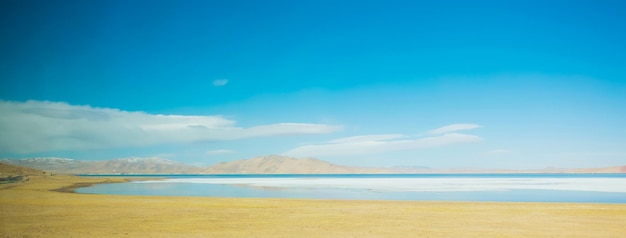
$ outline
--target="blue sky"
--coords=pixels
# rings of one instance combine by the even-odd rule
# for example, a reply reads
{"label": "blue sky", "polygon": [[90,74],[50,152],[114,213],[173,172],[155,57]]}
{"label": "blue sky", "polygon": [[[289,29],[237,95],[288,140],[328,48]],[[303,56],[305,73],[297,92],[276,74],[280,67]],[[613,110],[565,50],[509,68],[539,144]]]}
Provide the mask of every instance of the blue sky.
{"label": "blue sky", "polygon": [[201,1],[1,1],[0,32],[0,114],[0,158],[47,156],[94,160],[128,157],[161,157],[198,165],[204,165],[270,154],[313,157],[344,165],[508,168],[595,167],[626,164],[626,26],[626,5],[616,1]]}

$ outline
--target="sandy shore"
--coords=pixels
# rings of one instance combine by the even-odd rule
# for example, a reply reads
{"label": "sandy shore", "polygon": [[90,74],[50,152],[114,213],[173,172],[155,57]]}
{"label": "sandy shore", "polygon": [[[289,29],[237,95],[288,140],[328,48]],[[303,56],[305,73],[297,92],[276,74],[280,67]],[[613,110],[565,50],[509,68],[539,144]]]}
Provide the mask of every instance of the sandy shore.
{"label": "sandy shore", "polygon": [[84,186],[90,183],[107,182],[123,182],[120,178],[57,176],[32,176],[30,181],[16,186],[2,185],[0,189],[0,237],[623,237],[626,232],[626,205],[616,204],[515,203],[414,202],[394,201],[347,201],[268,199],[207,198],[197,197],[162,197],[99,195],[68,193],[72,186]]}

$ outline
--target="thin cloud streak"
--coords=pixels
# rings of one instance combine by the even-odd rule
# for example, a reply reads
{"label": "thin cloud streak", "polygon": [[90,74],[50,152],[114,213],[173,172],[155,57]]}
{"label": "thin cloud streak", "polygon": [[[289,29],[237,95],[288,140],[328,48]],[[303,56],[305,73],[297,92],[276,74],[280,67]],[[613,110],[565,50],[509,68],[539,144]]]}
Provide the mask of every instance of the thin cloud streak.
{"label": "thin cloud streak", "polygon": [[454,124],[446,126],[445,126],[429,131],[429,134],[436,135],[443,134],[464,130],[469,130],[478,128],[482,127],[480,125],[472,124]]}
{"label": "thin cloud streak", "polygon": [[[317,157],[326,156],[357,155],[382,153],[391,151],[410,150],[416,150],[458,144],[478,142],[483,139],[477,136],[457,133],[449,133],[443,135],[412,139],[396,139],[399,138],[405,138],[405,136],[399,137],[400,136],[392,137],[388,135],[374,135],[360,136],[358,141],[352,137],[334,140],[324,144],[307,145],[294,148],[282,154],[297,157],[319,156]],[[363,138],[370,138],[370,140],[366,140]]]}
{"label": "thin cloud streak", "polygon": [[221,149],[219,150],[213,150],[207,151],[206,150],[205,155],[213,156],[214,155],[219,155],[235,153],[235,151],[231,150]]}
{"label": "thin cloud streak", "polygon": [[229,81],[228,79],[218,79],[213,81],[213,85],[216,87],[221,87],[226,85]]}
{"label": "thin cloud streak", "polygon": [[338,139],[330,141],[332,143],[350,143],[354,142],[373,141],[388,140],[406,137],[405,135],[399,134],[382,134],[378,135],[373,135],[355,136],[343,138]]}

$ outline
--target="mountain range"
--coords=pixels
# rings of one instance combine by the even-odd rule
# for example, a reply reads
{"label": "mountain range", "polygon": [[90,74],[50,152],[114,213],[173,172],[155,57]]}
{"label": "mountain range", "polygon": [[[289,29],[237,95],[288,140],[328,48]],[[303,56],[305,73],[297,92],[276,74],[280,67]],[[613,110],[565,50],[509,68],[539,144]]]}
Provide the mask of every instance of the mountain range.
{"label": "mountain range", "polygon": [[626,166],[619,166],[600,168],[562,169],[520,170],[494,169],[434,169],[426,167],[400,167],[384,168],[344,166],[313,158],[298,159],[279,155],[271,155],[220,163],[207,167],[199,167],[157,157],[141,158],[136,157],[97,161],[77,160],[65,158],[48,157],[42,158],[10,159],[0,159],[0,164],[9,164],[38,169],[52,173],[65,174],[355,174],[359,173],[364,174],[420,173],[626,173]]}
{"label": "mountain range", "polygon": [[46,157],[44,158],[10,159],[0,159],[0,163],[4,163],[9,164],[33,168],[60,174],[176,174],[195,173],[199,172],[199,168],[182,163],[156,157],[140,158],[136,157],[97,161],[77,160],[65,158]]}
{"label": "mountain range", "polygon": [[321,160],[313,158],[309,158],[297,159],[284,156],[270,155],[244,160],[240,160],[229,162],[223,162],[201,170],[200,173],[215,174],[244,174],[248,173],[259,174],[341,174],[364,173],[390,173],[390,170],[375,168],[353,167],[337,165]]}

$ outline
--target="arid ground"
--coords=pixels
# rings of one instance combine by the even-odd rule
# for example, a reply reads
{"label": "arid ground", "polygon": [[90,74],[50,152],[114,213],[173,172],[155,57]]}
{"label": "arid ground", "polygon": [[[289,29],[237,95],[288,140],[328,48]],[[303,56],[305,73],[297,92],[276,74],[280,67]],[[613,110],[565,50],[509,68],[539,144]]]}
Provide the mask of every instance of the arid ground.
{"label": "arid ground", "polygon": [[[120,181],[120,178],[93,178],[56,175],[30,176],[30,182],[0,185],[0,237],[623,237],[626,233],[626,204],[505,203],[428,202],[386,201],[347,201],[184,197],[171,197],[96,195],[71,193],[67,187],[79,183],[90,183]],[[51,191],[64,187],[61,191]]]}

